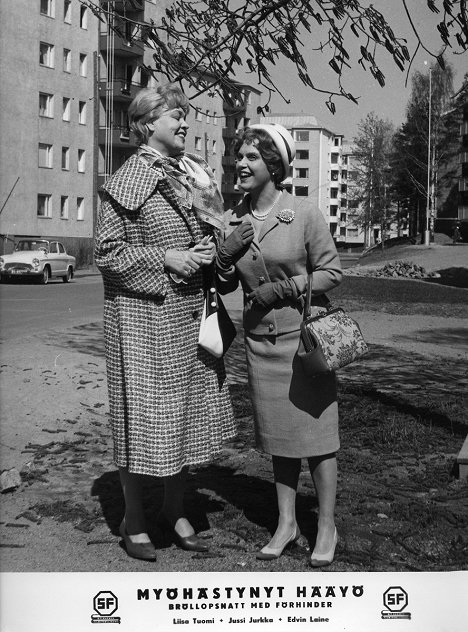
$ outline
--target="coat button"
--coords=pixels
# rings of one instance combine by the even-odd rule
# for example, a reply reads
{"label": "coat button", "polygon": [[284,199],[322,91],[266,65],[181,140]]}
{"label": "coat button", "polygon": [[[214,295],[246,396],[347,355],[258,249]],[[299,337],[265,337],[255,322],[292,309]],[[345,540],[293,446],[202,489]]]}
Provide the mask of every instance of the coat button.
{"label": "coat button", "polygon": [[269,331],[273,331],[274,327],[274,326],[271,322],[268,326]]}
{"label": "coat button", "polygon": [[259,283],[261,284],[265,283],[265,278],[262,276],[260,276],[259,279]]}

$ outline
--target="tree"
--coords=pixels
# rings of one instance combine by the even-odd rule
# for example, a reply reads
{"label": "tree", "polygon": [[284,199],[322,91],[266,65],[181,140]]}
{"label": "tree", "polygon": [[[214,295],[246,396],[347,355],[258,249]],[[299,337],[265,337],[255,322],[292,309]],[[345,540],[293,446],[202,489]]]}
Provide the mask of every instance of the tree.
{"label": "tree", "polygon": [[388,222],[392,220],[390,208],[390,194],[389,161],[391,152],[394,129],[393,124],[389,121],[380,118],[372,111],[358,125],[358,134],[353,140],[354,151],[353,156],[357,173],[353,194],[353,201],[358,204],[358,211],[356,216],[357,223],[363,227],[365,232],[365,243],[370,246],[370,235],[373,225],[379,224],[381,228],[382,247],[384,247],[386,227]]}
{"label": "tree", "polygon": [[[402,71],[410,69],[412,57],[404,39],[394,32],[384,16],[371,5],[365,7],[362,0],[226,0],[178,0],[168,5],[160,24],[147,24],[133,19],[135,7],[142,4],[139,0],[118,0],[120,19],[114,22],[115,0],[80,0],[102,20],[108,21],[119,34],[128,37],[128,25],[132,25],[133,35],[154,49],[154,64],[147,72],[163,74],[169,80],[187,84],[195,89],[192,98],[205,91],[219,92],[224,97],[235,89],[236,71],[242,66],[255,76],[255,82],[264,89],[267,101],[259,113],[267,111],[272,92],[283,93],[269,73],[280,58],[289,58],[303,84],[328,96],[326,103],[331,112],[336,112],[334,97],[341,97],[357,102],[356,96],[345,90],[341,80],[351,66],[358,64],[370,72],[382,87],[386,80],[381,70],[381,54],[389,55]],[[442,42],[442,52],[434,54],[422,44],[408,8],[408,0],[401,0],[417,40],[416,52],[421,46],[443,66],[443,52],[449,47],[459,53],[468,51],[468,23],[466,0],[444,0],[439,10],[440,0],[427,0],[428,10],[441,15],[437,28]],[[302,52],[304,48],[320,57],[336,72],[336,86],[321,86],[312,76]],[[203,71],[210,71],[203,81]]]}
{"label": "tree", "polygon": [[[393,154],[391,160],[394,176],[394,189],[396,197],[402,205],[407,207],[410,215],[410,232],[412,236],[427,229],[426,224],[426,216],[428,208],[432,218],[436,213],[437,190],[443,181],[441,166],[450,164],[456,151],[454,142],[458,139],[458,132],[451,117],[447,117],[447,113],[452,107],[451,99],[453,94],[453,68],[448,64],[443,68],[436,64],[431,66],[428,73],[415,72],[412,78],[412,92],[406,108],[406,119],[395,135]],[[446,170],[445,179],[450,177]]]}

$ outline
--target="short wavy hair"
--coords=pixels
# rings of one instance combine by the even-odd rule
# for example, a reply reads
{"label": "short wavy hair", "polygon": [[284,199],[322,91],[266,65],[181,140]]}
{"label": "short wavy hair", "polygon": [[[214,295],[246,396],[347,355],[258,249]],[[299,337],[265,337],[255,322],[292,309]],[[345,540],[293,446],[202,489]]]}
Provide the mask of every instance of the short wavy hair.
{"label": "short wavy hair", "polygon": [[129,124],[130,128],[134,133],[136,137],[138,146],[148,141],[149,133],[147,124],[160,117],[163,112],[169,109],[181,108],[187,116],[189,109],[189,100],[178,85],[171,83],[162,84],[156,88],[145,88],[139,91],[131,103],[128,110]]}
{"label": "short wavy hair", "polygon": [[282,158],[270,135],[262,129],[253,129],[248,127],[243,129],[233,142],[232,146],[235,157],[244,143],[254,145],[258,150],[267,167],[268,171],[272,177],[276,188],[280,189],[282,181],[286,178]]}

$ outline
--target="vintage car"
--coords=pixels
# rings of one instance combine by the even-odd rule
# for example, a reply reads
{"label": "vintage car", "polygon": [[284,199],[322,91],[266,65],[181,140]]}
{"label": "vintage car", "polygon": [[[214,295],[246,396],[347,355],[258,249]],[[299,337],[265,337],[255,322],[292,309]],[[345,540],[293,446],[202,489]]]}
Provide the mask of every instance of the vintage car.
{"label": "vintage car", "polygon": [[14,252],[0,257],[0,273],[2,282],[15,278],[29,277],[36,278],[41,284],[47,284],[51,277],[61,277],[65,283],[73,278],[76,262],[75,257],[68,255],[62,243],[55,241],[29,238],[18,241]]}

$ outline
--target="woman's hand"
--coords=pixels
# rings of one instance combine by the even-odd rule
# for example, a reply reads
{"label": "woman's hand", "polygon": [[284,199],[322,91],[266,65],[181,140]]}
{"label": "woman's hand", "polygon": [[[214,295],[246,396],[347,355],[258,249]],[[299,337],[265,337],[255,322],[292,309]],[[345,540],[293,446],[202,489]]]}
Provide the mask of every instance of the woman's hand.
{"label": "woman's hand", "polygon": [[212,241],[212,236],[205,236],[201,241],[192,248],[190,250],[200,256],[202,260],[202,265],[211,265],[216,255],[216,247]]}
{"label": "woman's hand", "polygon": [[207,259],[193,249],[187,250],[168,249],[165,254],[165,267],[167,271],[183,279],[189,279],[202,265],[206,265],[203,260]]}
{"label": "woman's hand", "polygon": [[275,282],[268,282],[263,284],[247,295],[247,299],[263,308],[269,307],[280,301],[287,299],[292,300],[297,300],[297,289],[294,283],[291,279],[287,279],[287,280]]}
{"label": "woman's hand", "polygon": [[217,258],[217,265],[222,270],[228,270],[237,260],[242,252],[254,239],[254,230],[252,224],[249,222],[243,222],[230,234],[219,248]]}

